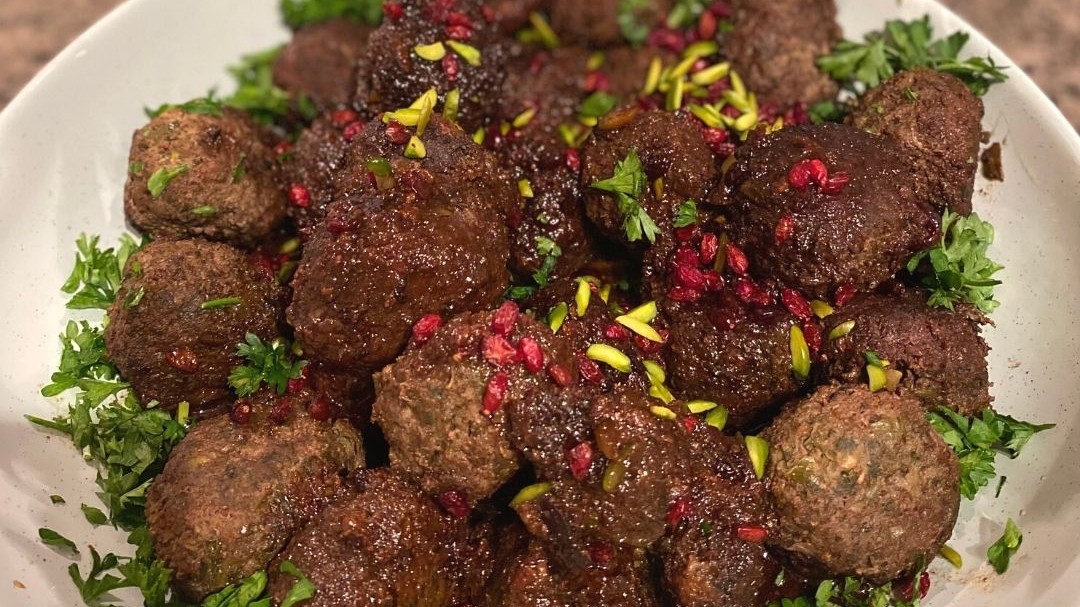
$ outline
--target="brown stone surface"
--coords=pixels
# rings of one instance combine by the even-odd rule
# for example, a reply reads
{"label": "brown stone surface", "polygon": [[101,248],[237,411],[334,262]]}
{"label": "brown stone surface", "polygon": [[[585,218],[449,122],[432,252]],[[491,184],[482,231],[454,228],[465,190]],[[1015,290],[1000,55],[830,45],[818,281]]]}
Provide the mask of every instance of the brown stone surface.
{"label": "brown stone surface", "polygon": [[[1075,127],[1080,127],[1080,72],[1075,63],[1080,53],[1080,0],[943,0],[946,4],[962,15],[996,42],[1020,67],[1027,71],[1062,109]],[[0,109],[6,104],[43,64],[75,36],[117,4],[120,0],[0,0]]]}

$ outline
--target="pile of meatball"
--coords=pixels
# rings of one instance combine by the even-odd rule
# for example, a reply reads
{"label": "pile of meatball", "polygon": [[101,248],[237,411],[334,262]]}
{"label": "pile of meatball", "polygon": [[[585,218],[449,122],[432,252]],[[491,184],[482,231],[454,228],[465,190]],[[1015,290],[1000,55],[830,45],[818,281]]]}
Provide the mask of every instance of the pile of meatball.
{"label": "pile of meatball", "polygon": [[[263,569],[279,602],[296,579],[280,567],[290,561],[316,584],[310,607],[357,605],[445,607],[546,606],[755,606],[802,594],[822,580],[852,575],[878,585],[912,579],[950,537],[960,502],[958,460],[926,420],[925,412],[944,405],[969,416],[991,405],[981,316],[973,308],[933,309],[904,267],[911,256],[939,242],[942,212],[970,213],[983,104],[952,76],[922,69],[900,73],[860,99],[844,123],[810,124],[805,108],[838,92],[814,64],[840,38],[832,0],[735,0],[713,3],[685,29],[668,27],[669,0],[635,2],[635,18],[653,28],[644,45],[629,46],[620,33],[618,0],[400,0],[386,3],[378,28],[337,19],[297,30],[274,64],[275,85],[320,110],[290,136],[235,109],[186,105],[167,110],[134,133],[124,209],[130,225],[153,240],[130,259],[105,332],[109,355],[142,402],[190,406],[197,419],[149,490],[146,512],[156,554],[174,573],[174,590],[193,602]],[[707,124],[684,106],[669,112],[661,95],[643,95],[651,65],[676,66],[689,44],[715,40],[710,56],[687,65],[690,75],[725,60],[741,79],[721,78],[706,95],[745,85],[760,103],[761,125],[743,138]],[[228,381],[247,335],[290,343],[308,364],[280,393],[269,386],[238,400]],[[592,184],[614,177],[633,151],[646,181],[633,201],[658,227],[654,238],[628,238],[626,199]],[[600,120],[581,120],[581,102],[600,91],[618,104]],[[868,360],[888,372],[886,386],[868,387]],[[518,301],[505,299],[513,285],[530,287]]]}

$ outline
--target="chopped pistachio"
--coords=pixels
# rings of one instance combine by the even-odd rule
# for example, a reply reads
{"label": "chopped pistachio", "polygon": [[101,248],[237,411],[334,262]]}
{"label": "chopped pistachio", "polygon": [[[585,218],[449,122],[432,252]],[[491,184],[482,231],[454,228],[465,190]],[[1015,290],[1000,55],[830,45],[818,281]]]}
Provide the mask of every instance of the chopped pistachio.
{"label": "chopped pistachio", "polygon": [[413,50],[416,54],[424,60],[433,62],[442,60],[446,54],[446,49],[442,42],[437,41],[426,45],[416,45]]}
{"label": "chopped pistachio", "polygon": [[946,544],[941,546],[939,550],[939,555],[951,564],[955,569],[962,569],[963,565],[963,560],[961,555],[954,549]]}
{"label": "chopped pistachio", "polygon": [[834,327],[828,335],[828,339],[831,341],[847,336],[852,331],[856,325],[855,320],[849,320]]}
{"label": "chopped pistachio", "polygon": [[576,316],[580,317],[584,316],[588,308],[590,301],[592,292],[590,282],[584,278],[577,278],[578,284],[575,295],[575,312]]}
{"label": "chopped pistachio", "polygon": [[703,400],[693,400],[686,403],[687,408],[691,413],[698,414],[707,412],[717,408],[719,405],[715,402]]}
{"label": "chopped pistachio", "polygon": [[817,318],[822,319],[826,318],[834,313],[834,308],[826,302],[821,300],[814,300],[810,302],[811,308]]}
{"label": "chopped pistachio", "polygon": [[470,65],[475,67],[481,65],[482,58],[480,50],[468,44],[453,40],[445,42],[450,48]]}
{"label": "chopped pistachio", "polygon": [[650,412],[655,416],[667,420],[676,420],[677,416],[674,411],[664,406],[654,406],[649,407]]}
{"label": "chopped pistachio", "polygon": [[409,140],[404,151],[404,157],[412,159],[422,159],[426,157],[426,147],[422,141],[417,136],[413,135]]}
{"label": "chopped pistachio", "polygon": [[625,315],[645,323],[650,323],[657,317],[659,312],[656,301],[649,301],[634,308]]}
{"label": "chopped pistachio", "polygon": [[648,324],[627,315],[617,316],[615,321],[638,335],[656,343],[663,343],[663,339],[659,333],[652,327]]}
{"label": "chopped pistachio", "polygon": [[444,103],[443,112],[443,117],[452,122],[456,122],[460,109],[460,105],[461,93],[459,89],[455,88],[447,93]]}
{"label": "chopped pistachio", "polygon": [[765,469],[769,454],[769,444],[765,439],[755,436],[745,436],[745,442],[752,465],[755,476],[760,479],[765,475]]}
{"label": "chopped pistachio", "polygon": [[651,61],[647,72],[645,84],[642,90],[642,95],[650,95],[656,92],[661,79],[661,72],[663,68],[662,62],[659,57],[654,57]]}
{"label": "chopped pistachio", "polygon": [[718,430],[723,430],[726,425],[728,417],[728,412],[726,408],[722,406],[718,406],[707,413],[705,419],[706,424],[715,428]]}
{"label": "chopped pistachio", "polygon": [[694,84],[707,87],[717,82],[728,75],[730,71],[730,63],[726,62],[722,62],[706,68],[692,75],[691,80]]}
{"label": "chopped pistachio", "polygon": [[604,363],[620,372],[629,373],[632,368],[630,358],[621,351],[614,347],[606,344],[592,344],[586,351],[586,355],[589,359]]}
{"label": "chopped pistachio", "polygon": [[887,379],[884,368],[869,363],[866,368],[868,379],[869,388],[871,392],[877,392],[885,388],[887,383]]}
{"label": "chopped pistachio", "polygon": [[535,117],[537,113],[537,109],[534,107],[530,107],[519,114],[513,119],[512,124],[513,128],[520,129],[528,125]]}
{"label": "chopped pistachio", "polygon": [[519,491],[511,501],[509,506],[514,507],[532,501],[551,491],[554,485],[550,482],[539,482],[525,487]]}
{"label": "chopped pistachio", "polygon": [[617,492],[625,477],[626,470],[624,464],[618,461],[613,461],[608,464],[604,471],[601,484],[603,491],[610,494]]}
{"label": "chopped pistachio", "polygon": [[552,49],[556,48],[560,46],[560,41],[557,35],[541,13],[537,12],[532,12],[529,16],[529,20],[538,35],[540,40],[547,48]]}
{"label": "chopped pistachio", "polygon": [[790,331],[791,368],[794,375],[800,381],[805,380],[809,375],[811,363],[810,359],[809,348],[802,330],[798,325],[793,324]]}
{"label": "chopped pistachio", "polygon": [[531,182],[527,179],[520,179],[517,184],[519,193],[523,198],[527,198],[529,199],[534,198],[535,195],[531,185]]}
{"label": "chopped pistachio", "polygon": [[644,360],[642,363],[646,371],[647,376],[651,384],[655,386],[664,384],[666,380],[666,374],[662,366],[657,362],[650,360]]}
{"label": "chopped pistachio", "polygon": [[569,307],[565,302],[561,302],[552,308],[547,317],[547,322],[553,333],[558,333],[567,318],[569,311]]}

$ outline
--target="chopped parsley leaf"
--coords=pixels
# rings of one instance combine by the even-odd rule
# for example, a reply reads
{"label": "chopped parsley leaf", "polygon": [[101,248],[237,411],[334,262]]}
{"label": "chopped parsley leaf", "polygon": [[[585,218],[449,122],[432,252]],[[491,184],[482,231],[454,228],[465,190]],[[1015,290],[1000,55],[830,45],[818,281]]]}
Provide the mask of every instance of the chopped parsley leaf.
{"label": "chopped parsley leaf", "polygon": [[846,116],[848,112],[847,106],[830,100],[826,100],[814,104],[807,109],[808,116],[813,124],[821,124],[827,122],[842,122]]}
{"label": "chopped parsley leaf", "polygon": [[219,309],[242,305],[242,300],[237,297],[225,297],[204,302],[199,306],[203,310],[210,310]]}
{"label": "chopped parsley leaf", "polygon": [[286,342],[279,338],[267,344],[254,333],[246,333],[245,342],[237,345],[237,355],[247,360],[245,364],[233,368],[228,379],[230,385],[239,397],[247,396],[257,391],[264,382],[279,394],[285,394],[289,380],[298,378],[307,363],[303,360],[293,361],[290,349]]}
{"label": "chopped parsley leaf", "polygon": [[618,210],[624,220],[624,228],[628,241],[635,242],[643,237],[653,244],[660,229],[639,203],[639,198],[647,190],[647,179],[636,149],[630,149],[626,157],[615,165],[615,173],[611,178],[593,183],[590,187],[613,193],[616,198]]}
{"label": "chopped parsley leaf", "polygon": [[[847,577],[842,579],[821,581],[813,593],[793,599],[783,599],[771,602],[769,607],[917,607],[920,603],[920,599],[916,597],[909,601],[896,597],[892,584],[876,586],[855,577]],[[920,576],[921,572],[916,574],[916,579]]]}
{"label": "chopped parsley leaf", "polygon": [[[241,57],[239,65],[229,66],[228,70],[238,84],[235,92],[224,100],[225,105],[248,112],[258,123],[271,125],[291,113],[294,107],[294,100],[290,94],[274,84],[273,79],[272,66],[283,47],[277,46],[266,50]],[[318,111],[306,96],[302,95],[295,99],[295,107],[305,119],[313,119]]]}
{"label": "chopped parsley leaf", "polygon": [[202,217],[212,216],[217,213],[217,207],[210,205],[202,205],[191,210],[192,214]]}
{"label": "chopped parsley leaf", "polygon": [[67,549],[77,554],[80,553],[75,543],[54,530],[42,527],[38,529],[38,534],[41,541],[45,544],[50,546],[54,546]]}
{"label": "chopped parsley leaf", "polygon": [[299,568],[289,561],[283,561],[279,567],[280,571],[294,577],[296,580],[282,601],[279,607],[293,607],[302,603],[314,597],[316,589],[313,583],[301,572]]}
{"label": "chopped parsley leaf", "polygon": [[696,202],[692,200],[687,200],[679,206],[673,221],[673,227],[680,228],[695,225],[698,220],[698,211]]}
{"label": "chopped parsley leaf", "polygon": [[989,223],[981,220],[975,212],[965,217],[946,211],[942,219],[942,239],[936,246],[913,256],[908,262],[907,270],[914,274],[919,272],[924,259],[929,261],[929,272],[922,277],[921,283],[932,291],[927,304],[933,307],[940,307],[952,310],[957,302],[964,301],[971,303],[982,312],[990,314],[1000,303],[993,299],[993,287],[1001,283],[991,277],[1004,267],[985,256],[994,239],[994,227]]}
{"label": "chopped parsley leaf", "polygon": [[182,104],[163,104],[154,109],[144,108],[145,114],[152,119],[157,117],[169,110],[175,108],[189,114],[217,116],[223,116],[223,109],[220,100],[215,98],[215,94],[212,90],[206,97],[198,98],[188,101]]}
{"label": "chopped parsley leaf", "polygon": [[49,496],[52,504],[65,504],[66,500],[60,494],[54,494]]}
{"label": "chopped parsley leaf", "polygon": [[286,24],[293,29],[298,29],[306,25],[337,18],[344,18],[372,25],[377,25],[381,22],[383,0],[282,0],[280,6],[281,13]]}
{"label": "chopped parsley leaf", "polygon": [[651,30],[650,26],[639,18],[639,13],[650,9],[652,5],[650,0],[620,0],[617,9],[617,22],[623,36],[631,45],[639,46],[647,40]]}
{"label": "chopped parsley leaf", "polygon": [[96,507],[81,503],[80,508],[84,516],[88,522],[95,526],[100,526],[108,523],[108,518],[103,511]]}
{"label": "chopped parsley leaf", "polygon": [[600,118],[611,112],[617,104],[618,98],[608,93],[601,91],[596,91],[591,94],[581,102],[578,112],[579,116],[586,118]]}
{"label": "chopped parsley leaf", "polygon": [[552,239],[538,235],[536,238],[536,249],[538,254],[544,256],[543,262],[538,270],[531,275],[539,288],[544,288],[548,284],[551,272],[553,271],[558,259],[562,254],[561,248]]}
{"label": "chopped parsley leaf", "polygon": [[235,184],[240,182],[246,174],[246,167],[245,165],[247,156],[245,152],[240,158],[234,167],[231,174],[231,183]]}
{"label": "chopped parsley leaf", "polygon": [[145,243],[138,243],[128,234],[121,235],[119,247],[102,250],[99,246],[100,237],[82,234],[76,241],[77,252],[73,270],[61,288],[63,292],[73,296],[67,303],[68,309],[107,309],[114,300],[121,283],[123,269],[129,257],[140,249]]}
{"label": "chopped parsley leaf", "polygon": [[1005,574],[1010,564],[1010,559],[1018,552],[1023,540],[1023,533],[1010,517],[1007,522],[1002,536],[991,545],[987,552],[988,560],[998,574]]}
{"label": "chopped parsley leaf", "polygon": [[158,198],[165,190],[170,182],[181,174],[188,172],[189,168],[186,164],[170,168],[162,167],[156,170],[147,181],[147,186],[152,198]]}

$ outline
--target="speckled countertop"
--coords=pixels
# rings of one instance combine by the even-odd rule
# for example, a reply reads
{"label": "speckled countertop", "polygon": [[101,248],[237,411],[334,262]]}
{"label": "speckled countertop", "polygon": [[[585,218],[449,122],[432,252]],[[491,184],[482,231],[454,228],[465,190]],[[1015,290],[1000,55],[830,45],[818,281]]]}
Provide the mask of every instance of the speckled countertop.
{"label": "speckled countertop", "polygon": [[[1076,65],[1080,52],[1080,0],[943,0],[946,4],[970,21],[996,43],[1040,85],[1059,106],[1075,127],[1080,128],[1080,68]],[[33,75],[42,66],[76,35],[117,4],[121,0],[0,0],[0,109],[4,106]]]}

